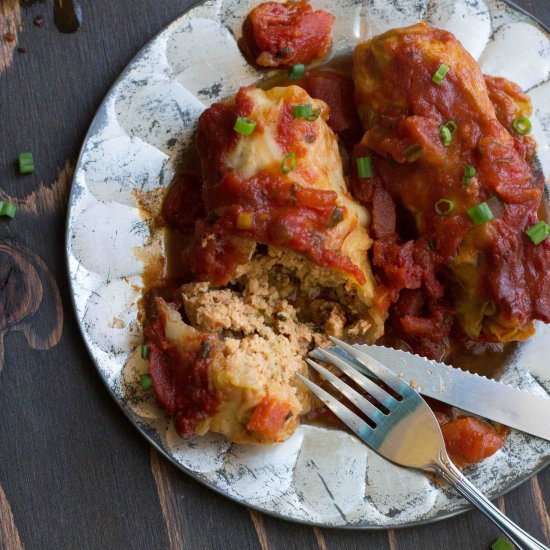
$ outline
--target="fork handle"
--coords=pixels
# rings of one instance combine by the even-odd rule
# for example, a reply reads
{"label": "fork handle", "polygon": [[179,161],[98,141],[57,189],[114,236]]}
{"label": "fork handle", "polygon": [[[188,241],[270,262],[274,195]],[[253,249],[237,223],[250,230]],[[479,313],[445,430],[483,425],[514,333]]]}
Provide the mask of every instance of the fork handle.
{"label": "fork handle", "polygon": [[550,550],[549,548],[538,541],[513,522],[488,500],[458,469],[446,455],[442,453],[434,466],[437,473],[453,486],[467,499],[497,525],[497,526],[517,547],[523,550]]}

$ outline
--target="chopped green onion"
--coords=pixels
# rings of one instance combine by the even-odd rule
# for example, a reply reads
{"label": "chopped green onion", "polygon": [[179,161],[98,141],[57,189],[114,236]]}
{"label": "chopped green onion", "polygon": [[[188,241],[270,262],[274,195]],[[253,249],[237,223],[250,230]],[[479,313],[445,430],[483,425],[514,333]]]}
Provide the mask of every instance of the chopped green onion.
{"label": "chopped green onion", "polygon": [[467,177],[472,177],[476,175],[478,173],[477,172],[474,166],[470,165],[467,165],[464,170],[464,176]]}
{"label": "chopped green onion", "polygon": [[316,121],[319,117],[321,113],[321,108],[317,108],[313,113],[312,115],[307,117],[306,120],[310,122],[312,122]]}
{"label": "chopped green onion", "polygon": [[452,134],[448,127],[444,125],[443,125],[439,127],[439,130],[442,142],[445,147],[449,147],[452,141]]}
{"label": "chopped green onion", "polygon": [[28,152],[23,152],[25,153],[20,153],[18,158],[19,162],[19,170],[20,174],[28,174],[33,173],[35,169],[34,166],[34,162],[32,153]]}
{"label": "chopped green onion", "polygon": [[451,134],[454,134],[458,127],[455,121],[451,120],[448,120],[443,126],[447,127],[450,130]]}
{"label": "chopped green onion", "polygon": [[301,105],[296,105],[292,107],[292,112],[293,118],[306,118],[312,115],[313,113],[312,105],[310,104],[299,104]]}
{"label": "chopped green onion", "polygon": [[17,208],[15,205],[8,202],[2,201],[0,201],[0,217],[7,217],[12,218],[16,215]]}
{"label": "chopped green onion", "polygon": [[527,229],[525,232],[535,245],[537,245],[544,241],[550,234],[550,225],[543,221],[539,221],[539,222]]}
{"label": "chopped green onion", "polygon": [[253,132],[257,124],[257,122],[251,119],[244,117],[238,117],[236,121],[234,126],[234,130],[238,133],[244,135],[251,135]]}
{"label": "chopped green onion", "polygon": [[498,538],[492,543],[491,548],[493,550],[514,550],[514,547],[507,541],[503,538]]}
{"label": "chopped green onion", "polygon": [[145,360],[148,359],[149,354],[149,350],[147,345],[142,345],[141,348],[141,358]]}
{"label": "chopped green onion", "polygon": [[424,155],[424,151],[420,145],[415,142],[401,151],[402,155],[405,157],[408,162],[413,162],[419,158]]}
{"label": "chopped green onion", "polygon": [[490,208],[486,202],[484,202],[479,204],[474,207],[467,210],[468,214],[475,226],[481,225],[493,219],[493,214]]}
{"label": "chopped green onion", "polygon": [[471,182],[472,178],[477,174],[476,168],[471,165],[467,165],[464,170],[464,174],[463,185],[468,186]]}
{"label": "chopped green onion", "polygon": [[455,207],[454,201],[447,199],[439,199],[435,204],[435,209],[438,215],[444,216],[447,215],[453,211]]}
{"label": "chopped green onion", "polygon": [[449,70],[448,66],[444,64],[441,64],[435,74],[433,75],[432,80],[435,84],[439,85]]}
{"label": "chopped green onion", "polygon": [[303,77],[305,72],[305,65],[303,64],[299,64],[292,66],[289,70],[288,76],[290,80],[297,80]]}
{"label": "chopped green onion", "polygon": [[358,157],[356,161],[357,170],[359,178],[371,178],[373,174],[372,169],[371,157]]}
{"label": "chopped green onion", "polygon": [[522,135],[526,135],[531,132],[532,126],[531,122],[528,117],[523,116],[519,116],[512,120],[512,124],[513,128],[517,134]]}
{"label": "chopped green onion", "polygon": [[281,164],[281,169],[284,174],[287,174],[295,169],[296,167],[297,162],[296,161],[296,157],[294,152],[288,152],[283,158]]}
{"label": "chopped green onion", "polygon": [[142,374],[140,377],[140,381],[141,387],[145,390],[149,390],[152,386],[152,379],[150,375],[148,374]]}

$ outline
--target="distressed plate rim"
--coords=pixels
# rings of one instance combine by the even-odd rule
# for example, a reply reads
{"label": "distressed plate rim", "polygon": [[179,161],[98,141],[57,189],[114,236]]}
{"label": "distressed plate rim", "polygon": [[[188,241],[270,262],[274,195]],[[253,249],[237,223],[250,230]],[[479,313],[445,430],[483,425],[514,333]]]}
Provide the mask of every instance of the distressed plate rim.
{"label": "distressed plate rim", "polygon": [[[70,264],[71,234],[71,216],[75,202],[77,189],[76,180],[88,142],[95,132],[104,122],[106,117],[103,108],[114,95],[114,92],[131,71],[136,62],[142,58],[155,40],[196,8],[208,2],[208,0],[197,0],[173,18],[161,29],[143,44],[122,70],[111,85],[101,101],[84,136],[73,174],[65,223],[65,264],[68,276],[70,292],[70,299],[76,319],[79,332],[95,369],[110,395],[124,415],[134,427],[156,451],[160,453],[179,470],[201,484],[230,500],[253,510],[281,519],[304,525],[342,530],[371,530],[375,531],[406,528],[426,525],[457,516],[474,508],[467,502],[452,510],[441,510],[431,517],[402,523],[362,524],[353,523],[343,524],[332,524],[321,521],[307,520],[267,509],[261,505],[249,503],[246,499],[228,493],[204,477],[180,463],[166,449],[157,431],[140,419],[133,417],[131,411],[119,397],[100,367],[87,336],[81,319],[78,314],[72,270]],[[550,454],[543,458],[538,466],[516,479],[504,489],[490,495],[491,501],[512,491],[539,473],[550,465]],[[502,0],[506,5],[527,17],[536,25],[550,33],[550,26],[544,23],[525,8],[519,6],[512,0]]]}

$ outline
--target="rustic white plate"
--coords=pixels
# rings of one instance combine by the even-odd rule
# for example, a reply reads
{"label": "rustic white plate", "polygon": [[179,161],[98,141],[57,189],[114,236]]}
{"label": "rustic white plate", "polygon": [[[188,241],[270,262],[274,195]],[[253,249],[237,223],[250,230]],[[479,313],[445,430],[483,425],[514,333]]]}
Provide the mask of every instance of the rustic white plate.
{"label": "rustic white plate", "polygon": [[[198,115],[214,101],[264,77],[243,60],[236,43],[245,14],[260,1],[206,0],[178,18],[143,48],[119,78],[101,105],[86,138],[74,177],[68,218],[67,257],[75,307],[82,333],[99,372],[118,403],[140,432],[182,470],[227,496],[262,511],[301,522],[338,527],[384,528],[417,524],[450,516],[468,507],[462,499],[419,473],[402,469],[383,460],[345,432],[303,425],[287,443],[262,448],[232,444],[214,435],[185,442],[176,436],[170,423],[151,399],[144,398],[135,382],[135,372],[145,368],[136,352],[142,335],[136,318],[143,266],[135,253],[148,241],[148,229],[140,217],[131,192],[151,190],[170,183],[177,159],[192,140]],[[392,27],[410,24],[424,18],[455,33],[488,73],[508,77],[528,89],[534,103],[533,129],[539,144],[539,159],[546,175],[550,174],[550,35],[529,17],[496,0],[313,0],[313,5],[336,14],[333,55],[350,52],[357,42]],[[520,483],[550,461],[550,443],[514,431],[502,451],[467,472],[474,483],[492,497]],[[550,330],[541,326],[538,332],[509,362],[502,377],[508,382],[539,395],[550,391]]]}

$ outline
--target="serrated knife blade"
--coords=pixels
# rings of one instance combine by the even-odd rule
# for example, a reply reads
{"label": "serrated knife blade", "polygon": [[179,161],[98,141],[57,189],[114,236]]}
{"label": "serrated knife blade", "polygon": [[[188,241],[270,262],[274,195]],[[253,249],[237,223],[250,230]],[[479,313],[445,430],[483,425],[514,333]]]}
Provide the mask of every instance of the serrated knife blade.
{"label": "serrated knife blade", "polygon": [[548,440],[550,440],[550,398],[540,397],[499,382],[403,351],[396,350],[379,346],[357,345],[358,348],[389,368],[396,374],[401,376],[423,395],[430,397],[483,417]]}

